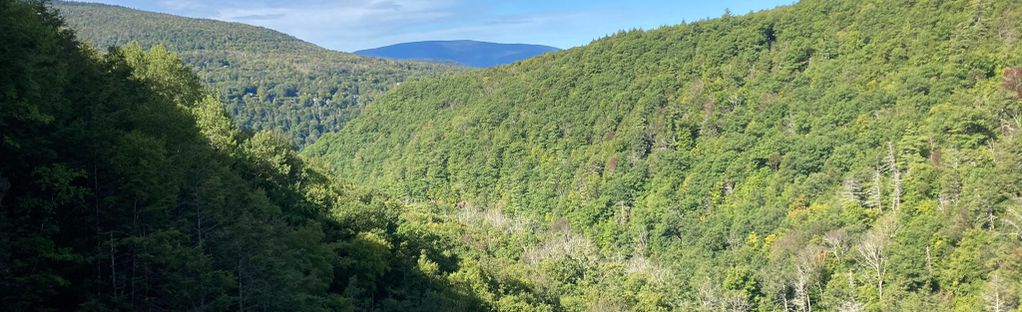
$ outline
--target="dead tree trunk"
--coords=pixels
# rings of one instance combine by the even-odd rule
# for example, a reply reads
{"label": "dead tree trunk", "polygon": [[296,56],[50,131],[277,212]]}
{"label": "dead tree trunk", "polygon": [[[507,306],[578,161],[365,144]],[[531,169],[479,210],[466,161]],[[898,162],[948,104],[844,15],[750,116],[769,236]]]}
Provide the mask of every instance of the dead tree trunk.
{"label": "dead tree trunk", "polygon": [[892,200],[892,211],[899,212],[902,190],[902,179],[901,172],[898,166],[897,161],[896,154],[892,143],[888,142],[888,164],[892,174],[892,184],[893,186],[891,202]]}
{"label": "dead tree trunk", "polygon": [[896,220],[892,219],[880,219],[871,231],[867,233],[863,240],[858,247],[858,251],[862,259],[861,264],[872,272],[876,280],[879,300],[883,301],[883,293],[884,281],[886,270],[886,252],[892,238],[897,232],[897,228]]}

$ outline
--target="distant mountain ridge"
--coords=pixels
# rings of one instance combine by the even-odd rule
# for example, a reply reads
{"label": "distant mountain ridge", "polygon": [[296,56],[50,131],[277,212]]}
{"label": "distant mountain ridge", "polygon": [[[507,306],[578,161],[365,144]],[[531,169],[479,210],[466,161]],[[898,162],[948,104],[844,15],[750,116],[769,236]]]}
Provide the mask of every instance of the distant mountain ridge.
{"label": "distant mountain ridge", "polygon": [[510,44],[485,42],[470,40],[456,40],[452,41],[426,41],[402,43],[371,49],[355,51],[354,53],[359,55],[402,60],[414,60],[444,63],[451,63],[474,67],[491,67],[508,64],[551,52],[560,51],[559,48],[541,45],[523,44]]}
{"label": "distant mountain ridge", "polygon": [[427,63],[386,60],[330,50],[271,29],[239,23],[194,18],[137,10],[120,6],[81,2],[51,1],[51,5],[83,41],[87,41],[100,50],[136,42],[146,49],[160,44],[179,56],[194,69],[205,84],[223,97],[227,108],[239,126],[249,130],[275,130],[289,135],[299,147],[314,142],[321,134],[338,130],[349,120],[354,117],[379,94],[400,82],[430,75],[463,70],[459,67]]}

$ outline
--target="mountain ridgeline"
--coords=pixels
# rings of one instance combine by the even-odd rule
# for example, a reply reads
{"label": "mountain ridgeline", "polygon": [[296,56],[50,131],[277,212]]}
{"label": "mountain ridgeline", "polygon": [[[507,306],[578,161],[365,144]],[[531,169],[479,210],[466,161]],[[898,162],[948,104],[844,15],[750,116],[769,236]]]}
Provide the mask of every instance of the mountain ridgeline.
{"label": "mountain ridgeline", "polygon": [[518,44],[506,44],[474,41],[470,40],[457,40],[455,41],[429,41],[402,43],[378,48],[355,51],[354,53],[360,55],[402,60],[413,60],[442,63],[450,63],[479,68],[484,67],[491,67],[509,64],[547,53],[558,51],[561,49],[540,45]]}
{"label": "mountain ridgeline", "polygon": [[462,238],[477,247],[475,259],[483,269],[517,277],[518,283],[495,285],[499,292],[527,285],[546,295],[555,310],[842,311],[1016,311],[1022,289],[1022,123],[1022,6],[1012,0],[889,1],[805,0],[789,7],[644,31],[621,32],[579,48],[540,56],[514,65],[406,83],[384,95],[358,119],[306,149],[307,155],[326,158],[342,177],[388,193],[407,202],[452,207],[462,221],[483,234]]}
{"label": "mountain ridgeline", "polygon": [[[502,67],[449,74],[450,67],[378,60],[331,52],[261,28],[135,11],[117,7],[57,2],[60,14],[35,1],[0,0],[0,203],[0,310],[26,311],[820,311],[1020,311],[1022,287],[1022,5],[1010,0],[806,0],[792,6],[644,31],[621,32],[579,48],[547,54]],[[312,133],[295,132],[294,122],[344,114],[319,96],[288,102],[327,89],[338,100],[373,90],[373,105],[352,101],[359,115],[298,153],[292,142],[312,142]],[[79,40],[114,48],[99,52]]]}
{"label": "mountain ridgeline", "polygon": [[160,45],[177,54],[198,73],[203,83],[224,98],[227,109],[242,128],[254,130],[275,130],[290,135],[299,147],[312,142],[324,133],[338,130],[381,93],[399,82],[429,75],[458,71],[454,66],[412,62],[391,61],[328,50],[279,32],[249,25],[147,12],[116,6],[89,3],[54,1],[50,5],[58,10],[67,23],[82,39],[100,50],[136,42],[144,48]]}
{"label": "mountain ridgeline", "polygon": [[147,51],[135,44],[116,48],[101,55],[76,40],[56,14],[37,2],[0,0],[0,73],[0,189],[0,299],[3,311],[391,311],[486,310],[490,306],[469,287],[491,279],[470,265],[462,266],[454,249],[426,223],[400,217],[414,212],[374,192],[364,191],[332,178],[330,171],[297,155],[289,137],[269,132],[238,131],[215,95],[206,92],[189,66],[160,46]]}

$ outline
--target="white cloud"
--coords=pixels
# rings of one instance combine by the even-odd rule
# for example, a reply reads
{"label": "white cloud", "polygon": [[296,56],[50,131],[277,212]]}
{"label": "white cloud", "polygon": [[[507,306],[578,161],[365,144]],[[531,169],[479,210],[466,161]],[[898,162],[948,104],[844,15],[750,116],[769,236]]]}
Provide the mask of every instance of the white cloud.
{"label": "white cloud", "polygon": [[457,2],[448,0],[404,0],[378,1],[306,1],[299,5],[277,1],[269,1],[236,6],[222,6],[208,17],[221,20],[248,23],[275,29],[313,42],[328,43],[333,48],[350,49],[354,47],[365,46],[359,42],[372,41],[373,37],[378,37],[395,30],[420,25],[426,25],[452,18],[457,15]]}
{"label": "white cloud", "polygon": [[170,0],[168,1],[160,1],[159,4],[161,6],[173,10],[201,10],[207,8],[203,1],[181,0]]}
{"label": "white cloud", "polygon": [[432,40],[469,39],[491,41],[546,44],[567,48],[624,28],[649,27],[718,15],[726,7],[742,4],[742,8],[767,7],[794,0],[740,0],[718,1],[680,0],[646,0],[631,2],[608,0],[571,1],[565,0],[517,0],[495,1],[467,0],[87,0],[128,6],[135,8],[187,16],[209,18],[251,24],[274,29],[329,48],[349,51],[408,41]]}

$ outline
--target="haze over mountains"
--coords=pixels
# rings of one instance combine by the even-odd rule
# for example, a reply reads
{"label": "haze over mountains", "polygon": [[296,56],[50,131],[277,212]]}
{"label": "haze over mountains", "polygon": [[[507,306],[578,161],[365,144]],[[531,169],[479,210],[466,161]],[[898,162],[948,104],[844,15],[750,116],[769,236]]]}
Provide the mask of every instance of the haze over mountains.
{"label": "haze over mountains", "polygon": [[359,56],[354,54],[329,50],[273,30],[244,24],[192,18],[136,10],[118,6],[79,2],[55,1],[51,3],[78,36],[101,50],[134,42],[148,48],[161,44],[169,51],[177,54],[198,73],[204,83],[225,98],[227,109],[242,128],[253,130],[276,130],[290,135],[300,147],[313,142],[323,134],[338,130],[349,120],[354,117],[377,96],[399,82],[429,75],[463,70],[454,66],[419,62],[404,62]]}
{"label": "haze over mountains", "polygon": [[455,41],[429,41],[402,43],[378,48],[355,51],[354,53],[360,55],[402,60],[414,60],[445,63],[450,63],[473,67],[490,67],[509,64],[529,58],[556,51],[561,49],[541,45],[519,44],[507,44],[475,41],[471,40],[459,40]]}
{"label": "haze over mountains", "polygon": [[429,75],[463,70],[457,66],[486,67],[510,63],[558,49],[544,46],[487,43],[471,41],[412,43],[350,53],[329,50],[273,30],[244,24],[192,18],[136,10],[119,6],[79,2],[55,1],[50,4],[58,10],[77,35],[100,49],[136,42],[147,48],[157,45],[163,45],[193,67],[206,84],[225,97],[228,110],[242,128],[254,130],[273,129],[290,135],[298,146],[310,144],[326,133],[337,131],[380,94],[399,82]]}

